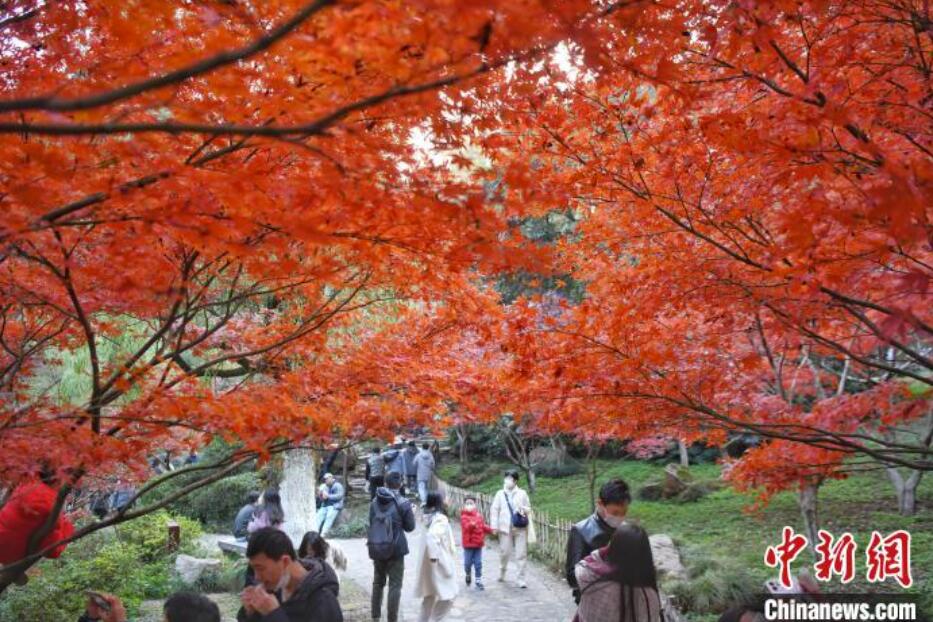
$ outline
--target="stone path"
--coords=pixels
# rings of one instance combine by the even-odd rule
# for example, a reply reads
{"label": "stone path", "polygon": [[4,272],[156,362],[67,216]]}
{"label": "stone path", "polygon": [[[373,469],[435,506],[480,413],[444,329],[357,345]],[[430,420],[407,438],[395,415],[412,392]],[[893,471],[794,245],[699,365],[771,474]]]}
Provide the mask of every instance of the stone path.
{"label": "stone path", "polygon": [[[563,580],[529,559],[527,574],[528,589],[520,589],[516,583],[514,565],[510,567],[505,583],[497,582],[499,563],[498,547],[495,540],[489,539],[483,557],[485,592],[463,584],[463,570],[461,561],[458,573],[461,589],[451,612],[443,622],[570,622],[576,610],[569,589]],[[344,579],[349,578],[371,595],[373,571],[367,552],[364,539],[347,539],[333,541],[343,549],[348,559],[348,568],[342,575]],[[419,561],[417,551],[406,557],[406,569],[403,587],[400,620],[404,622],[417,622],[421,599],[415,599],[413,575]],[[420,525],[413,533],[408,535],[411,548],[416,551],[421,532]],[[460,541],[459,523],[452,521],[458,546]],[[462,550],[458,550],[458,559],[462,560]],[[383,604],[383,621],[386,618]]]}

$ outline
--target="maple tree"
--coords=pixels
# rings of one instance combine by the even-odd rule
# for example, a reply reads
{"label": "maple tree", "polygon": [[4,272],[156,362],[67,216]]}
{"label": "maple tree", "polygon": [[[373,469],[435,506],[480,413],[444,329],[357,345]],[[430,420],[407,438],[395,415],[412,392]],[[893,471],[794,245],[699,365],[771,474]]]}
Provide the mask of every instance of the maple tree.
{"label": "maple tree", "polygon": [[[234,446],[221,460],[184,470],[201,475],[164,503],[228,474],[245,462],[306,443],[383,434],[400,425],[492,421],[508,411],[523,429],[545,437],[575,432],[594,439],[658,436],[722,444],[734,430],[750,430],[774,442],[747,457],[747,472],[763,474],[783,443],[802,444],[798,471],[771,484],[827,473],[868,460],[919,472],[930,470],[930,444],[912,430],[926,413],[931,377],[931,138],[929,132],[931,44],[928,9],[906,0],[714,2],[389,0],[238,3],[7,2],[0,17],[0,55],[5,67],[0,102],[0,392],[0,479],[9,487],[34,475],[40,461],[59,474],[58,500],[42,536],[76,489],[120,472],[141,475],[149,452],[222,436]],[[62,402],[39,381],[74,351],[87,352],[89,387],[84,398]],[[573,214],[572,234],[541,243],[516,234],[515,223],[555,213]],[[540,296],[504,306],[488,281],[506,274],[528,290],[567,290],[574,300]],[[33,545],[0,579],[0,589],[44,553]],[[79,528],[73,538],[156,508],[131,506],[109,520]],[[461,150],[475,144],[491,162],[490,181]],[[432,155],[447,150],[453,162],[435,162]],[[142,494],[177,475],[147,482]]]}
{"label": "maple tree", "polygon": [[[922,432],[933,376],[931,362],[931,159],[928,106],[931,44],[927,9],[908,2],[679,3],[646,34],[635,29],[604,33],[600,41],[569,51],[570,63],[528,66],[532,78],[491,85],[476,97],[503,126],[484,135],[483,144],[509,188],[503,201],[530,204],[542,211],[570,206],[580,214],[577,239],[562,241],[556,270],[586,282],[586,299],[543,326],[535,325],[533,305],[515,306],[511,350],[525,360],[515,375],[530,386],[520,402],[565,420],[568,428],[601,430],[623,437],[661,434],[722,443],[728,431],[747,430],[773,440],[807,444],[819,452],[925,471],[931,468],[929,437]],[[887,432],[907,428],[908,437],[895,440]]]}
{"label": "maple tree", "polygon": [[[142,479],[148,455],[166,447],[199,444],[217,435],[233,443],[229,455],[148,481],[125,509],[104,521],[81,526],[70,539],[143,515],[254,460],[301,444],[379,434],[410,421],[426,422],[455,391],[451,378],[432,373],[439,363],[411,345],[440,327],[467,327],[496,303],[470,276],[479,267],[490,272],[536,267],[540,254],[512,252],[495,237],[511,215],[484,202],[481,189],[433,168],[411,143],[412,131],[441,106],[437,89],[455,90],[550,50],[576,28],[604,18],[606,10],[589,2],[500,2],[283,0],[259,3],[5,2],[0,15],[0,56],[5,67],[0,105],[0,173],[3,183],[0,235],[0,476],[6,488],[33,477],[40,464],[58,474],[58,498],[46,524],[30,537],[27,557],[3,569],[0,590],[43,555],[37,544],[80,486],[93,489],[114,475]],[[88,353],[87,393],[62,401],[41,379],[59,372],[64,358],[77,350]],[[198,476],[157,504],[136,504],[142,495],[186,473]],[[421,380],[417,369],[425,369],[425,388],[417,396],[408,386]],[[398,359],[391,353],[405,351],[419,358]]]}

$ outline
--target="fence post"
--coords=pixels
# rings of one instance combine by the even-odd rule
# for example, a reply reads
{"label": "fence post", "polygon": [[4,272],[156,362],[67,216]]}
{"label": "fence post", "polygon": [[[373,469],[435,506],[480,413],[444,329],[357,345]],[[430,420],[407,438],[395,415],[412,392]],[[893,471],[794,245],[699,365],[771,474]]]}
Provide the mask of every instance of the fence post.
{"label": "fence post", "polygon": [[167,549],[170,551],[175,551],[179,548],[180,542],[180,525],[174,520],[169,520],[167,524]]}

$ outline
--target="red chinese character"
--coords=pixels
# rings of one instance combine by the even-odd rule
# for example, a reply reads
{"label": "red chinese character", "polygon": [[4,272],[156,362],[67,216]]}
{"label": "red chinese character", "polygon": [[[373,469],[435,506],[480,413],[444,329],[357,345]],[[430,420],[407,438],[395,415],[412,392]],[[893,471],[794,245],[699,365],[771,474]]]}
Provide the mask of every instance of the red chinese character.
{"label": "red chinese character", "polygon": [[815,547],[819,559],[814,565],[816,578],[821,581],[830,581],[835,573],[840,576],[843,584],[848,583],[853,580],[855,573],[855,556],[856,544],[851,533],[845,533],[834,543],[834,538],[829,532],[822,530],[818,531],[819,542]]}
{"label": "red chinese character", "polygon": [[790,565],[796,558],[808,545],[806,536],[795,534],[791,527],[785,526],[782,531],[782,540],[781,544],[767,548],[764,557],[765,564],[771,567],[780,566],[780,581],[787,588],[793,587],[790,570]]}
{"label": "red chinese character", "polygon": [[913,582],[910,567],[910,548],[911,536],[907,531],[898,530],[883,538],[879,532],[873,530],[870,542],[866,550],[866,554],[868,570],[866,577],[869,582],[883,582],[889,577],[895,578],[904,589],[911,586]]}

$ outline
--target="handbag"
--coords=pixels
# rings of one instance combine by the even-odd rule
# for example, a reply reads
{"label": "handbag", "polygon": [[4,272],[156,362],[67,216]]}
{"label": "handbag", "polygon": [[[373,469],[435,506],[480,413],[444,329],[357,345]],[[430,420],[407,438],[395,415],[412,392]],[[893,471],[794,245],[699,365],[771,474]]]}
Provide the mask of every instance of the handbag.
{"label": "handbag", "polygon": [[507,493],[503,493],[511,515],[512,526],[516,528],[527,528],[529,522],[527,516],[523,514],[514,512]]}

